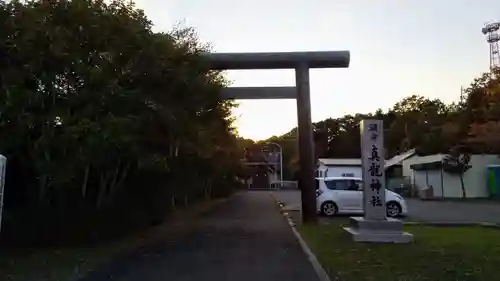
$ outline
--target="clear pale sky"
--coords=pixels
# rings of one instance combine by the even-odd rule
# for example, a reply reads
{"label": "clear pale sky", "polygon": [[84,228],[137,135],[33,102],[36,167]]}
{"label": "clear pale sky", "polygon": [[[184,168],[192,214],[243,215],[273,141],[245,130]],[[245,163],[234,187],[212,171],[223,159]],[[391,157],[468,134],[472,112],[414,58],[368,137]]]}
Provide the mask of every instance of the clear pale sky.
{"label": "clear pale sky", "polygon": [[[145,11],[149,19],[153,21],[155,31],[169,31],[177,23],[196,28],[201,40],[210,43],[217,52],[249,52],[347,50],[351,51],[351,66],[346,69],[320,69],[311,71],[312,121],[349,114],[373,112],[378,108],[387,109],[405,96],[416,94],[449,102],[458,100],[461,86],[467,86],[473,78],[488,70],[488,46],[481,32],[482,25],[491,20],[500,20],[500,1],[496,0],[312,0],[264,0],[242,1],[219,0],[135,0],[137,6]],[[252,101],[240,101],[240,107],[233,112],[238,118],[237,125],[240,135],[257,140],[284,133],[297,125],[295,100],[256,100]],[[294,86],[294,70],[263,70],[259,71],[229,71],[227,77],[233,82],[232,86]]]}

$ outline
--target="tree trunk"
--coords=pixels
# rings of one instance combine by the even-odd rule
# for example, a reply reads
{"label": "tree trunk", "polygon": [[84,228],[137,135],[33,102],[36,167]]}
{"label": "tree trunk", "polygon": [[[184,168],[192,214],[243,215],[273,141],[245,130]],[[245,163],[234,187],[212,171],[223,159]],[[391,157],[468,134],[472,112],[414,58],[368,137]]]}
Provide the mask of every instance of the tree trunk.
{"label": "tree trunk", "polygon": [[48,183],[48,176],[46,175],[41,175],[39,181],[38,197],[39,202],[43,205],[45,205],[46,202],[45,201],[47,193]]}
{"label": "tree trunk", "polygon": [[106,173],[102,174],[101,175],[99,185],[99,189],[97,199],[97,204],[96,204],[98,209],[101,208],[105,200],[108,186],[108,181],[109,175]]}
{"label": "tree trunk", "polygon": [[121,164],[119,160],[118,162],[112,176],[111,181],[107,189],[106,189],[104,201],[110,202],[112,200],[107,200],[108,198],[112,199],[115,192],[116,186],[118,181],[120,168]]}
{"label": "tree trunk", "polygon": [[88,182],[90,167],[90,165],[86,167],[84,175],[84,179],[82,184],[81,193],[82,198],[85,198],[86,196]]}
{"label": "tree trunk", "polygon": [[465,200],[466,196],[466,192],[463,179],[463,175],[461,172],[460,177],[461,184],[462,194],[462,198],[464,198]]}
{"label": "tree trunk", "polygon": [[211,196],[211,183],[210,181],[206,183],[205,186],[205,198],[206,200],[210,200]]}
{"label": "tree trunk", "polygon": [[[49,178],[50,173],[45,172],[40,176],[39,185],[39,200],[44,206],[48,202],[45,202],[49,187],[50,176]],[[51,162],[51,158],[50,153],[46,149],[43,154],[44,156],[45,163],[49,163]]]}
{"label": "tree trunk", "polygon": [[116,192],[123,184],[124,183],[130,169],[131,164],[126,164],[123,168],[121,172],[121,174],[110,190],[109,195],[112,198],[114,198]]}
{"label": "tree trunk", "polygon": [[175,211],[176,210],[176,206],[175,201],[176,200],[174,195],[173,197],[172,195],[171,200],[172,211],[173,209]]}

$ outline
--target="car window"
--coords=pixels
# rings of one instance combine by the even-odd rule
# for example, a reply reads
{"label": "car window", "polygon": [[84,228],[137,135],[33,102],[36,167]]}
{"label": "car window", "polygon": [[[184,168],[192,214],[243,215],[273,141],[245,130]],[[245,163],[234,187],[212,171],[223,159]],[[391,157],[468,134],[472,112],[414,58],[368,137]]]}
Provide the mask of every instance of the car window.
{"label": "car window", "polygon": [[359,187],[355,180],[348,180],[348,190],[356,191],[359,190]]}
{"label": "car window", "polygon": [[333,190],[352,190],[352,185],[353,187],[354,181],[352,180],[332,180],[328,181],[325,181],[325,183],[328,189]]}

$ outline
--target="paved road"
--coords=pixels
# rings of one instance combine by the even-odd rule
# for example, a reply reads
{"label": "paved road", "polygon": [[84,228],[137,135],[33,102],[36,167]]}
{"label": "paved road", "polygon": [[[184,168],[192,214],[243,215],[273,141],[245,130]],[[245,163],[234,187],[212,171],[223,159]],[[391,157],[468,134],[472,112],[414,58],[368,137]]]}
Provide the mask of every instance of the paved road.
{"label": "paved road", "polygon": [[[500,223],[500,202],[473,200],[464,202],[454,201],[424,201],[417,199],[407,199],[407,203],[409,212],[407,217],[403,220],[410,221],[439,222],[477,222]],[[274,191],[273,195],[279,200],[290,206],[294,206],[300,209],[300,191]]]}
{"label": "paved road", "polygon": [[195,229],[176,241],[168,241],[129,256],[125,256],[83,280],[90,281],[110,280],[129,281],[170,280],[175,281],[202,280],[274,281],[278,280],[303,281],[314,281],[318,279],[312,266],[296,240],[289,226],[279,212],[275,203],[268,191],[252,191],[237,194],[230,200],[214,208],[197,221]]}
{"label": "paved road", "polygon": [[278,200],[284,203],[285,205],[294,209],[300,210],[301,202],[301,196],[300,191],[296,190],[284,190],[280,191],[272,191],[272,195]]}

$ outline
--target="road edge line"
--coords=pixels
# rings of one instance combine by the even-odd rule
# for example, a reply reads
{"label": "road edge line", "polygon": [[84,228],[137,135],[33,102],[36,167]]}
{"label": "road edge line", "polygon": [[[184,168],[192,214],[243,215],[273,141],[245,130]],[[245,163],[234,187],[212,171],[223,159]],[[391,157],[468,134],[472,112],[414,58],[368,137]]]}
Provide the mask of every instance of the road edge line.
{"label": "road edge line", "polygon": [[328,275],[325,270],[319,262],[316,256],[315,255],[303,239],[300,234],[296,229],[296,227],[292,226],[292,230],[302,249],[308,257],[308,258],[314,269],[320,281],[331,281],[330,277]]}
{"label": "road edge line", "polygon": [[293,221],[288,215],[288,213],[282,210],[284,205],[284,204],[277,199],[271,192],[270,195],[276,202],[278,206],[282,211],[283,214],[291,228],[292,231],[296,239],[299,243],[303,251],[306,255],[320,281],[332,281],[328,275],[323,267],[320,263],[315,255],[297,230],[296,225]]}

